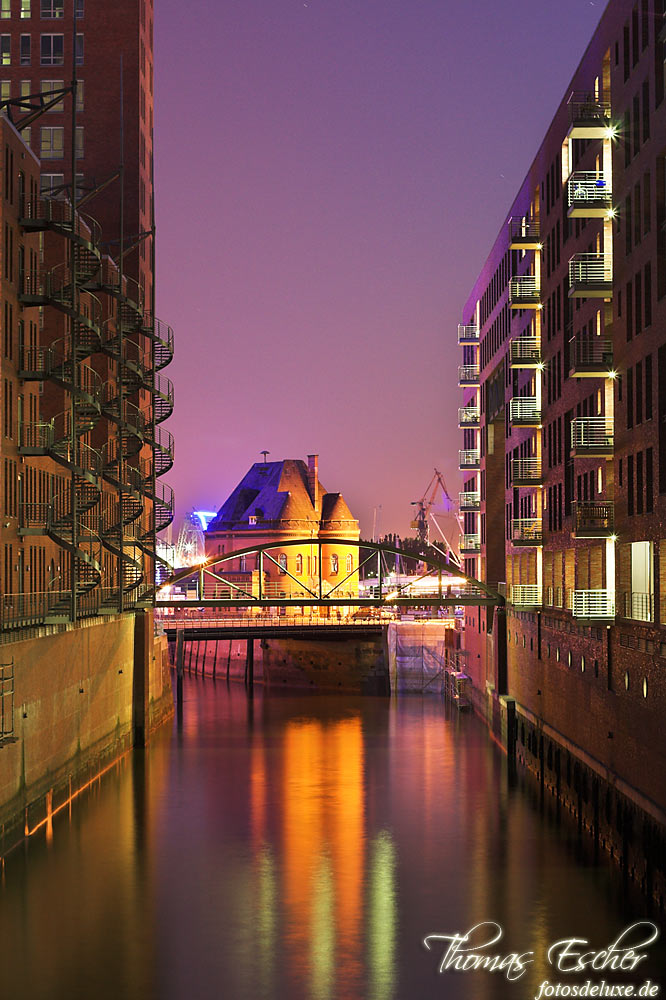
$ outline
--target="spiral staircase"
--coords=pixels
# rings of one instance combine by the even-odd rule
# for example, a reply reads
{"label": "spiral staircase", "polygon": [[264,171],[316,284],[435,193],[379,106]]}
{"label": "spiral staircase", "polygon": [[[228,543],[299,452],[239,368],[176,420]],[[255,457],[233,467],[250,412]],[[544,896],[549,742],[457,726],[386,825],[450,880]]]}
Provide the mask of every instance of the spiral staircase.
{"label": "spiral staircase", "polygon": [[[70,558],[69,589],[53,594],[45,611],[45,621],[103,613],[114,613],[139,605],[154,588],[149,560],[157,562],[155,536],[173,520],[173,490],[156,479],[173,465],[173,437],[160,426],[173,411],[173,385],[160,372],[173,358],[173,331],[144,314],[138,287],[130,278],[119,278],[116,266],[99,252],[100,230],[95,221],[78,213],[73,221],[70,203],[64,200],[40,198],[26,204],[20,224],[27,232],[54,232],[66,242],[66,261],[41,274],[34,271],[22,273],[20,299],[25,306],[52,307],[67,317],[66,336],[48,346],[22,348],[19,374],[22,379],[51,383],[62,390],[66,409],[48,421],[21,424],[19,448],[21,455],[49,456],[67,475],[47,504],[22,504],[21,534],[47,534]],[[90,445],[106,428],[106,439],[98,450]],[[113,373],[105,382],[94,366]]]}

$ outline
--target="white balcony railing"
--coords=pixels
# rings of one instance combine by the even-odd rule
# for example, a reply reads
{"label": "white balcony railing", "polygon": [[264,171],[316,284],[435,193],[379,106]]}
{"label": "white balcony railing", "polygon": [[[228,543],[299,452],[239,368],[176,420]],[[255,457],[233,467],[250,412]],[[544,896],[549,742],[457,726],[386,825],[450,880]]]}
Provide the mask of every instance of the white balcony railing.
{"label": "white balcony railing", "polygon": [[614,617],[615,612],[614,603],[614,595],[606,589],[596,589],[592,590],[574,590],[570,592],[570,609],[573,617],[591,619],[606,619]]}
{"label": "white balcony railing", "polygon": [[460,551],[467,554],[480,552],[481,547],[481,541],[480,534],[464,534],[460,536]]}
{"label": "white balcony railing", "polygon": [[474,511],[480,509],[480,493],[469,491],[467,492],[459,492],[459,511]]}
{"label": "white balcony railing", "polygon": [[458,344],[474,344],[479,342],[479,327],[475,324],[467,324],[469,325],[458,324]]}
{"label": "white balcony railing", "polygon": [[513,277],[510,281],[510,299],[512,303],[518,304],[522,303],[529,304],[537,303],[540,298],[540,283],[538,278],[533,275],[523,275],[525,276]]}
{"label": "white balcony railing", "polygon": [[467,449],[463,450],[459,450],[459,468],[461,469],[478,468],[480,464],[480,451],[477,449]]}
{"label": "white balcony railing", "polygon": [[478,407],[469,407],[458,408],[458,418],[460,426],[478,426],[480,421],[480,411]]}
{"label": "white balcony railing", "polygon": [[602,171],[574,171],[569,178],[567,183],[568,193],[568,203],[570,207],[582,203],[586,203],[592,207],[598,206],[602,208],[610,205],[612,198],[611,184]]}
{"label": "white balcony railing", "polygon": [[512,423],[519,424],[539,424],[541,419],[541,413],[538,401],[536,397],[516,397],[510,400],[510,419]]}
{"label": "white balcony railing", "polygon": [[458,380],[460,385],[474,385],[479,384],[480,376],[479,365],[465,365],[458,368]]}
{"label": "white balcony railing", "polygon": [[537,457],[529,457],[512,459],[511,468],[512,483],[516,484],[523,483],[528,484],[533,483],[537,484],[541,481],[542,475],[542,470],[541,459]]}
{"label": "white balcony railing", "polygon": [[510,360],[513,365],[519,366],[521,362],[528,366],[535,366],[541,362],[541,347],[539,338],[533,337],[521,336],[512,341],[510,347]]}
{"label": "white balcony railing", "polygon": [[511,536],[514,543],[525,544],[540,545],[542,541],[542,523],[540,518],[522,518],[518,519],[513,519],[511,523]]}
{"label": "white balcony railing", "polygon": [[573,419],[571,425],[571,438],[572,448],[579,451],[593,451],[597,449],[612,450],[614,439],[613,419],[602,416],[582,417]]}
{"label": "white balcony railing", "polygon": [[569,262],[569,280],[571,286],[589,286],[594,287],[612,284],[612,253],[581,253],[573,256]]}
{"label": "white balcony railing", "polygon": [[511,585],[510,592],[511,593],[510,600],[514,605],[535,606],[542,604],[541,587],[538,585]]}

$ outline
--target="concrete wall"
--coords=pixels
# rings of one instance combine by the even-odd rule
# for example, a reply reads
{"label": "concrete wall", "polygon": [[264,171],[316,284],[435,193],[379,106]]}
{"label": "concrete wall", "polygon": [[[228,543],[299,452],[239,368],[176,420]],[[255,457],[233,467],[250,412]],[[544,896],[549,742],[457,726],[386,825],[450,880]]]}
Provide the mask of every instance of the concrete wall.
{"label": "concrete wall", "polygon": [[[11,848],[23,835],[31,832],[75,793],[132,746],[145,742],[148,732],[173,712],[166,639],[153,641],[152,613],[141,612],[107,620],[97,619],[57,633],[0,645],[0,663],[14,665],[14,735],[0,745],[0,854]],[[9,710],[10,700],[5,697],[5,712]]]}

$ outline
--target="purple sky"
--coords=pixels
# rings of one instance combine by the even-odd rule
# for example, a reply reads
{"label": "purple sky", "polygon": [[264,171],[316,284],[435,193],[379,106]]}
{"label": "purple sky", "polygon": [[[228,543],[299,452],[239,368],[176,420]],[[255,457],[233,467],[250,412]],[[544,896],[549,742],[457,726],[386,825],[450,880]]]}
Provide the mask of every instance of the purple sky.
{"label": "purple sky", "polygon": [[374,506],[382,504],[380,530],[408,533],[413,501],[422,495],[437,465],[454,495],[458,491],[457,364],[456,327],[468,293],[602,12],[603,4],[580,0],[529,0],[458,2],[447,0],[221,0],[215,3],[156,0],[156,167],[158,238],[158,314],[175,328],[177,357],[168,372],[176,386],[176,411],[168,425],[176,437],[176,465],[167,478],[177,491],[178,519],[192,507],[217,509],[265,447],[273,460],[319,452],[321,480],[328,490],[342,491],[367,534],[371,532]]}

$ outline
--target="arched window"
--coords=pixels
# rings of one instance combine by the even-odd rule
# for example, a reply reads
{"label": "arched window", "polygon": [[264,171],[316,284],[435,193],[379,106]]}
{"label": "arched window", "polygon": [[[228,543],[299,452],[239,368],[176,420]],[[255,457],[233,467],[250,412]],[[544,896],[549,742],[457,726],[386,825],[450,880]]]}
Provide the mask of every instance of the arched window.
{"label": "arched window", "polygon": [[346,560],[346,571],[348,575],[353,571],[353,557],[351,553],[348,553]]}
{"label": "arched window", "polygon": [[331,575],[336,575],[339,570],[339,561],[337,553],[333,553],[330,558],[330,571]]}
{"label": "arched window", "polygon": [[287,556],[285,553],[281,553],[278,560],[281,574],[285,575],[287,570]]}
{"label": "arched window", "polygon": [[295,572],[298,574],[302,574],[303,570],[303,556],[299,553],[296,557],[295,568]]}

